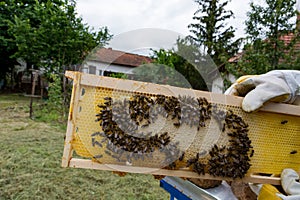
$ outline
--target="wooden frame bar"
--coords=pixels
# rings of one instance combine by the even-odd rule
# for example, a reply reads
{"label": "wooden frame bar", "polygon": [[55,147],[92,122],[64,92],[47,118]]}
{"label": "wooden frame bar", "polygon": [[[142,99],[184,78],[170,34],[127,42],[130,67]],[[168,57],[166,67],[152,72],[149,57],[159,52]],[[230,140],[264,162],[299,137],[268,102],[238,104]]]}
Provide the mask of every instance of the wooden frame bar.
{"label": "wooden frame bar", "polygon": [[[122,90],[122,89],[126,90],[126,88],[136,88],[134,81],[123,79],[119,79],[117,83],[116,83],[114,78],[99,76],[96,79],[94,75],[88,74],[84,74],[84,72],[81,76],[80,83],[82,85],[86,85],[95,87],[99,87],[99,85],[109,88]],[[188,94],[194,93],[197,95],[203,96],[209,99],[215,103],[224,103],[237,106],[240,106],[243,99],[242,97],[212,93],[204,91],[198,91],[189,89],[173,87],[174,86],[167,86],[171,91],[175,93],[179,90]],[[262,107],[260,110],[266,112],[284,114],[296,116],[300,116],[300,107],[293,105],[281,103],[274,103],[270,102]],[[148,83],[144,83],[144,85],[142,88],[138,88],[138,91],[147,93],[160,94],[160,89],[154,86],[157,84]],[[66,77],[70,78],[74,80],[78,74],[77,72],[66,71]],[[165,87],[160,85],[157,87]]]}
{"label": "wooden frame bar", "polygon": [[76,74],[73,78],[73,86],[71,98],[69,116],[68,115],[67,127],[66,136],[64,146],[64,150],[62,160],[62,167],[68,167],[73,154],[73,149],[71,143],[73,139],[73,131],[75,126],[74,121],[74,116],[76,111],[74,109],[76,106],[76,102],[78,102],[79,98],[80,89],[79,91],[80,82],[80,74]]}
{"label": "wooden frame bar", "polygon": [[[95,162],[91,160],[75,158],[71,158],[70,162],[69,163],[69,167],[78,168],[90,169],[110,171],[116,171],[116,169],[120,169],[121,172],[136,173],[148,174],[157,175],[170,176],[190,178],[208,179],[215,180],[226,180],[231,181],[234,179],[219,177],[215,177],[207,174],[203,175],[200,175],[194,172],[186,170],[171,170],[155,168],[136,167],[132,166],[128,166],[108,164],[101,164],[97,162]],[[280,185],[280,178],[278,177],[273,176],[271,177],[259,175],[251,175],[250,177],[246,177],[242,179],[235,179],[235,181],[247,182],[256,183],[266,183],[276,185]]]}

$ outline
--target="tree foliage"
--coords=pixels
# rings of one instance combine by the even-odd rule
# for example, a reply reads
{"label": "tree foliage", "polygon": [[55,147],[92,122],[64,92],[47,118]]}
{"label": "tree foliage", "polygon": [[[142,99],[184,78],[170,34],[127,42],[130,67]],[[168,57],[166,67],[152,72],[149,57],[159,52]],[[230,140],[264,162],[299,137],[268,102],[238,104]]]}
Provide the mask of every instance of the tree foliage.
{"label": "tree foliage", "polygon": [[83,23],[82,18],[78,17],[75,9],[76,5],[75,1],[69,0],[5,0],[0,3],[0,8],[1,28],[0,36],[1,44],[1,54],[6,51],[5,57],[2,57],[1,63],[1,75],[4,76],[13,69],[13,65],[5,65],[5,60],[13,62],[18,58],[22,58],[26,61],[29,68],[43,69],[50,74],[54,72],[59,73],[70,66],[81,62],[91,49],[98,45],[105,44],[111,37],[106,27],[102,28],[98,31],[91,29],[88,25]]}
{"label": "tree foliage", "polygon": [[16,52],[17,48],[15,42],[12,37],[8,32],[8,22],[13,16],[15,11],[13,7],[14,6],[10,6],[10,1],[1,1],[0,4],[0,56],[0,80],[5,80],[6,76],[6,75],[11,73],[16,63],[16,59],[11,58],[10,56],[14,54]]}
{"label": "tree foliage", "polygon": [[235,31],[233,27],[227,25],[226,20],[234,17],[232,11],[225,9],[229,1],[211,0],[194,0],[198,5],[198,10],[194,14],[193,20],[196,21],[188,26],[192,35],[189,36],[197,46],[204,48],[208,55],[210,55],[216,64],[219,65],[226,61],[237,52],[240,44],[240,40],[234,40],[235,35]]}
{"label": "tree foliage", "polygon": [[205,57],[201,52],[198,47],[190,44],[189,40],[185,39],[178,39],[176,43],[176,48],[168,50],[164,49],[157,50],[153,50],[154,54],[152,58],[154,64],[145,65],[141,68],[136,69],[134,72],[138,79],[139,80],[158,83],[171,85],[179,87],[191,88],[201,90],[207,90],[211,85],[207,79],[207,75],[210,69],[208,65],[214,65],[211,67],[215,67],[214,63],[212,62],[210,58]]}
{"label": "tree foliage", "polygon": [[[260,74],[265,73],[271,70],[282,69],[300,69],[299,64],[300,64],[299,59],[299,47],[297,52],[296,43],[298,46],[300,41],[299,30],[295,29],[295,21],[293,20],[297,13],[295,9],[295,0],[265,0],[264,4],[260,5],[253,2],[250,5],[251,9],[247,14],[246,28],[247,38],[247,43],[245,46],[242,58],[237,65],[231,65],[227,68],[237,76],[248,74]],[[292,39],[288,42],[284,42],[283,37],[287,37],[288,36]]]}

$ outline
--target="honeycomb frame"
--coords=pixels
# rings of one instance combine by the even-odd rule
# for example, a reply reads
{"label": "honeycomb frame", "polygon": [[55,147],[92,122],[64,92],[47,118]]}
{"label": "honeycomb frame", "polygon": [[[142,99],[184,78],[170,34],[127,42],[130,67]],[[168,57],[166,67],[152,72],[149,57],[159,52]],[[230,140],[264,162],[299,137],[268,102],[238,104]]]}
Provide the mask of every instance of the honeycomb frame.
{"label": "honeycomb frame", "polygon": [[[299,107],[291,105],[270,103],[262,108],[259,112],[251,113],[247,113],[243,112],[240,106],[243,98],[207,92],[162,85],[98,76],[76,72],[66,71],[66,77],[73,79],[73,86],[67,130],[66,135],[62,165],[64,167],[90,168],[95,169],[136,173],[147,173],[158,175],[176,176],[190,178],[199,178],[223,180],[230,180],[230,178],[219,177],[206,174],[200,175],[185,168],[171,170],[148,166],[144,167],[123,165],[111,162],[100,162],[95,157],[96,154],[87,142],[90,136],[99,126],[95,121],[95,116],[98,104],[102,102],[103,96],[112,96],[115,98],[120,98],[129,97],[131,93],[152,96],[163,94],[167,96],[182,95],[202,97],[226,110],[230,109],[239,114],[249,125],[249,133],[248,135],[252,142],[253,149],[255,150],[250,162],[251,166],[246,175],[241,180],[245,182],[263,183],[280,184],[279,173],[285,168],[292,168],[299,172],[300,168],[300,111]],[[225,143],[219,135],[217,140],[211,140],[205,141],[209,147],[215,144]],[[199,149],[197,140],[194,145],[189,146],[190,152],[195,152]],[[214,123],[210,123],[206,131],[219,129]],[[76,153],[78,158],[73,158],[74,149]]]}

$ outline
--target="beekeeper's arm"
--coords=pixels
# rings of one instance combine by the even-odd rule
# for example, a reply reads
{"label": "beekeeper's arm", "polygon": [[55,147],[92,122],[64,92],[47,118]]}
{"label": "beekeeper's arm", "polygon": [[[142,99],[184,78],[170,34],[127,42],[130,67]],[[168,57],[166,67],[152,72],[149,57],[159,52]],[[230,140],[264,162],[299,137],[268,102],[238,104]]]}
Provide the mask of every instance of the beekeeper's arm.
{"label": "beekeeper's arm", "polygon": [[275,70],[261,75],[243,76],[236,81],[225,93],[226,94],[241,96],[245,96],[245,97],[242,103],[242,108],[247,112],[255,111],[261,107],[266,103],[270,101],[277,102],[300,104],[299,100],[300,90],[300,71],[292,70]]}
{"label": "beekeeper's arm", "polygon": [[[262,75],[244,76],[238,79],[225,93],[226,94],[241,96],[245,96],[242,103],[242,107],[244,111],[249,112],[255,111],[261,107],[266,103],[270,101],[275,102],[281,102],[295,104],[300,105],[300,71],[290,70],[274,70]],[[259,188],[258,199],[269,199],[300,200],[300,189],[299,176],[294,170],[290,169],[284,169],[281,175],[281,183],[282,187],[288,196],[282,194],[274,187],[270,185],[266,184]]]}

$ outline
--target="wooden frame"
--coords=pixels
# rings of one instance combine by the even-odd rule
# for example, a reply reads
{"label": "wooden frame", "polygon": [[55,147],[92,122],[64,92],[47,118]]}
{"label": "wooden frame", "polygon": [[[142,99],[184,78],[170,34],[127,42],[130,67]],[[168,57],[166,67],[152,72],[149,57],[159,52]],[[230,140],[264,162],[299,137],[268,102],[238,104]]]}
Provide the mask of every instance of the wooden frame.
{"label": "wooden frame", "polygon": [[[121,169],[122,172],[138,173],[158,175],[192,178],[196,178],[218,180],[233,180],[229,178],[215,177],[207,174],[201,175],[191,171],[182,169],[183,170],[172,170],[153,168],[126,166],[103,164],[86,159],[72,158],[73,150],[71,143],[74,138],[73,133],[75,126],[73,119],[78,109],[76,109],[80,94],[80,85],[84,85],[98,87],[102,85],[103,78],[105,81],[105,86],[113,88],[116,86],[114,79],[105,77],[105,78],[88,74],[82,74],[78,72],[74,72],[66,71],[66,77],[73,79],[73,86],[68,123],[62,160],[62,167],[69,167],[101,170],[116,171],[116,168]],[[278,113],[300,117],[300,107],[291,105],[270,103],[261,109],[261,110],[265,112]],[[237,181],[257,183],[267,183],[275,185],[280,185],[280,177],[274,175],[272,176],[265,176],[258,174],[252,174],[242,179],[234,179]],[[228,96],[220,94],[213,94],[208,92],[198,91],[193,91],[211,99],[211,95],[214,101],[224,103],[224,99],[227,104],[241,106],[242,97]],[[119,86],[126,88],[127,87],[132,87],[133,81],[123,80],[119,79]],[[155,84],[151,84],[145,83],[145,85],[149,85],[150,87],[139,88],[145,92],[151,92],[155,91]],[[172,87],[173,91],[179,90],[175,87]],[[191,90],[188,89],[184,89],[187,93]]]}
{"label": "wooden frame", "polygon": [[[95,162],[91,160],[74,158],[70,158],[69,165],[65,167],[68,167],[90,169],[110,171],[115,171],[116,168],[121,169],[121,172],[136,173],[169,176],[181,177],[190,178],[208,179],[213,180],[226,180],[231,181],[234,179],[229,178],[217,177],[206,174],[204,175],[200,175],[194,172],[187,170],[169,170],[165,169],[153,168],[138,167],[118,165],[102,164]],[[280,177],[272,176],[265,176],[258,174],[254,174],[249,177],[245,177],[242,179],[236,179],[234,180],[247,183],[251,182],[252,183],[262,183],[262,184],[266,183],[274,185],[281,185]]]}

